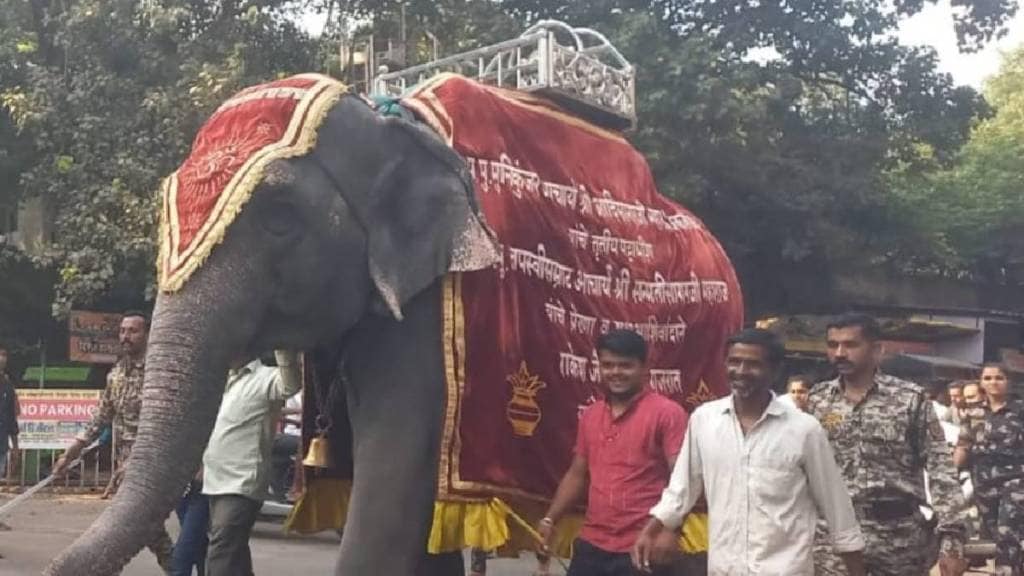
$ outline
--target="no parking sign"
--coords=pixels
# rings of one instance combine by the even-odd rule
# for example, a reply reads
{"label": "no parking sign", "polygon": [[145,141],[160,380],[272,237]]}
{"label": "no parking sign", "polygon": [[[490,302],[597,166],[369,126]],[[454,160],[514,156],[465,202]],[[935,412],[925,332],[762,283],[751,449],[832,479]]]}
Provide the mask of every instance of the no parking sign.
{"label": "no parking sign", "polygon": [[49,389],[42,390],[30,389],[18,389],[17,394],[20,406],[19,427],[19,447],[23,449],[63,449],[70,445],[78,434],[87,426],[98,407],[101,390]]}

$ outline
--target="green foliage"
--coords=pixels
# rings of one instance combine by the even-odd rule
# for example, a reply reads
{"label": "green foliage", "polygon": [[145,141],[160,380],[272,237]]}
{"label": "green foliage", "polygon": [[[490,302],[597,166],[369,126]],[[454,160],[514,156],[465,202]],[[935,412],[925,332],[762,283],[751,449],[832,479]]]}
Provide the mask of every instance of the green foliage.
{"label": "green foliage", "polygon": [[[891,36],[899,19],[919,12],[935,0],[911,0],[844,2],[821,2],[810,0],[797,0],[786,2],[769,2],[757,0],[594,0],[583,2],[540,0],[503,0],[502,5],[512,12],[530,19],[557,18],[571,22],[591,21],[607,14],[650,13],[672,25],[676,31],[687,37],[699,36],[716,39],[724,49],[743,52],[755,46],[774,45],[780,52],[798,57],[812,69],[819,65],[830,69],[839,58],[854,66],[865,56],[870,57],[871,49],[881,36]],[[957,37],[963,49],[975,49],[995,37],[1005,33],[1004,25],[1019,9],[1015,0],[953,0]]]}
{"label": "green foliage", "polygon": [[[953,160],[969,134],[972,122],[990,111],[973,89],[955,86],[949,76],[937,72],[934,51],[898,45],[895,35],[899,17],[921,10],[922,2],[898,3],[899,15],[882,2],[647,2],[612,0],[590,3],[511,0],[507,4],[527,18],[557,17],[603,30],[638,68],[639,129],[632,139],[650,161],[662,192],[678,199],[702,216],[726,247],[740,271],[750,302],[758,309],[785,307],[790,303],[770,293],[790,276],[828,277],[840,269],[883,265],[908,273],[938,273],[934,260],[949,253],[948,240],[923,225],[928,205],[908,204],[891,193],[886,175],[898,166],[944,165]],[[1012,6],[1000,18],[981,21],[963,40],[969,44],[997,32]]]}
{"label": "green foliage", "polygon": [[21,189],[24,194],[44,196],[54,208],[55,236],[51,252],[44,260],[56,266],[60,280],[55,310],[58,314],[74,303],[90,303],[122,285],[139,295],[152,283],[157,190],[160,181],[182,161],[196,129],[214,107],[241,87],[290,73],[315,69],[316,44],[285,17],[287,2],[256,3],[176,1],[153,2],[86,0],[68,4],[34,0],[27,2],[3,1],[0,38],[11,39],[0,47],[19,60],[2,78],[2,101],[12,119],[33,144],[31,161],[22,162]]}
{"label": "green foliage", "polygon": [[4,243],[0,243],[0,292],[0,346],[6,347],[12,356],[23,354],[34,348],[38,341],[47,339],[51,328],[50,304],[53,294],[54,277],[45,270],[38,269],[23,253]]}
{"label": "green foliage", "polygon": [[[432,60],[435,47],[441,57],[513,38],[524,30],[524,26],[504,11],[502,3],[494,0],[409,0],[402,1],[384,0],[327,0],[320,10],[327,12],[331,18],[326,31],[331,40],[340,41],[341,28],[351,38],[361,41],[374,36],[379,59],[382,51],[390,47],[394,49],[391,59],[383,58],[377,64],[384,64],[392,71]],[[344,80],[359,87],[359,77],[346,76]]]}
{"label": "green foliage", "polygon": [[950,167],[928,171],[914,178],[907,178],[895,189],[911,201],[928,207],[925,225],[932,234],[943,234],[954,249],[954,263],[963,273],[984,281],[1019,284],[1024,283],[1024,198],[1024,45],[1005,55],[1001,70],[986,86],[985,95],[995,108],[995,114],[975,125],[968,142]]}
{"label": "green foliage", "polygon": [[[937,71],[934,51],[898,45],[895,32],[900,19],[922,10],[925,0],[847,2],[678,0],[405,0],[223,1],[175,0],[79,0],[70,4],[38,0],[0,0],[0,202],[35,195],[45,198],[56,222],[54,247],[39,263],[52,266],[58,277],[55,311],[105,298],[136,298],[152,287],[156,190],[160,180],[180,163],[197,128],[214,106],[243,86],[299,71],[326,70],[341,74],[336,45],[342,30],[399,43],[404,4],[407,66],[430,59],[432,32],[445,55],[513,37],[536,19],[553,17],[604,31],[637,67],[639,129],[630,136],[649,160],[663,192],[682,201],[708,222],[736,263],[755,309],[778,308],[786,303],[766,296],[790,274],[810,271],[822,278],[841,268],[883,265],[909,274],[939,274],[1006,281],[1023,251],[1010,231],[1021,230],[1022,58],[1018,52],[986,89],[987,100]],[[998,35],[1017,6],[1012,0],[956,0],[960,45],[970,50]],[[330,15],[325,37],[316,42],[294,26],[296,14],[311,9]]]}

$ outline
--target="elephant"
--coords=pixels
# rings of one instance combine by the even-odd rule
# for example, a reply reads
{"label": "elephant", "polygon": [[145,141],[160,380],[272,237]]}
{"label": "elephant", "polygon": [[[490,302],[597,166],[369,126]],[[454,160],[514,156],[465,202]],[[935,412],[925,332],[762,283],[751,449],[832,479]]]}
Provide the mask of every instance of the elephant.
{"label": "elephant", "polygon": [[[477,450],[485,475],[510,477],[495,464],[516,464],[526,470],[520,492],[540,501],[553,490],[559,463],[514,458],[535,431],[556,429],[560,435],[537,438],[568,455],[575,416],[599,393],[599,377],[581,354],[598,329],[597,301],[604,309],[600,331],[619,321],[647,334],[662,360],[650,374],[650,388],[693,406],[723,392],[725,374],[715,355],[742,317],[741,293],[725,251],[694,216],[657,194],[647,165],[626,139],[568,113],[551,100],[487,88],[464,78],[441,75],[419,85],[425,91],[402,97],[398,109],[379,114],[367,100],[325,76],[301,75],[250,88],[225,101],[199,132],[188,160],[165,181],[161,231],[160,284],[148,343],[139,429],[118,495],[91,527],[49,565],[49,576],[104,576],[118,573],[161,526],[200,462],[216,419],[229,366],[276,349],[306,350],[318,410],[330,414],[333,451],[351,480],[336,575],[458,575],[463,567],[457,551],[429,558],[426,550],[453,550],[476,541],[444,541],[445,530],[432,531],[435,499],[466,496],[443,470],[461,458],[446,447],[462,433],[455,422],[479,420],[502,433],[511,448]],[[475,364],[457,365],[471,345],[500,344],[504,335],[536,334],[547,329],[542,361],[523,349],[481,362],[502,371],[476,377],[477,394],[457,384]],[[462,332],[459,292],[474,284],[497,299],[476,301],[474,308],[541,323],[499,333],[497,315],[475,325],[479,332]],[[569,292],[564,307],[540,289],[537,307],[505,294],[529,278]],[[472,133],[500,137],[502,150],[487,151],[454,137],[455,118]],[[585,235],[589,249],[570,266],[546,255],[580,240]],[[537,252],[516,248],[509,222],[516,213]],[[509,155],[523,154],[551,168],[550,181],[519,166]],[[497,199],[515,202],[524,190],[549,204],[506,209]],[[552,384],[551,402],[534,397],[546,386],[539,369]],[[541,227],[542,216],[553,216],[557,229]],[[617,272],[605,252],[616,245]],[[587,216],[596,236],[580,230]],[[508,180],[509,195],[495,184]]]}
{"label": "elephant", "polygon": [[94,524],[51,563],[44,574],[52,576],[105,576],[118,573],[165,520],[200,460],[217,414],[230,361],[276,349],[338,348],[346,354],[346,400],[349,407],[355,469],[351,506],[334,573],[341,575],[412,575],[424,554],[434,500],[433,470],[436,465],[443,403],[442,356],[437,336],[441,320],[439,284],[446,272],[488,266],[494,259],[493,238],[481,221],[466,163],[431,131],[405,119],[380,117],[359,97],[348,93],[336,101],[319,128],[316,145],[307,155],[273,161],[215,250],[180,290],[157,295],[151,323],[140,426],[120,491]]}

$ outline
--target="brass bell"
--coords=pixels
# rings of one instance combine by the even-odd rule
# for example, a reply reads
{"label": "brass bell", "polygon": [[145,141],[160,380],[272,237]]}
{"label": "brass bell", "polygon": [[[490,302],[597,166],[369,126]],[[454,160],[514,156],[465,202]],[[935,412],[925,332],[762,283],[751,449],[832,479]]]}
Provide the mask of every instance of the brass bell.
{"label": "brass bell", "polygon": [[312,438],[306,455],[302,462],[304,466],[320,468],[328,468],[332,467],[332,462],[328,440],[325,435],[321,434],[322,435]]}

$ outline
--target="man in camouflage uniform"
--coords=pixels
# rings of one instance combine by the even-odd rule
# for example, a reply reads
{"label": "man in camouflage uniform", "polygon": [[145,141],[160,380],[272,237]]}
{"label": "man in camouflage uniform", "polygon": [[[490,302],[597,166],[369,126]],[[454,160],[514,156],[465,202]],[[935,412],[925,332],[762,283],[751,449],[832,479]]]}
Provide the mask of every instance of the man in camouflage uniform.
{"label": "man in camouflage uniform", "polygon": [[[942,540],[940,564],[944,574],[961,575],[966,567],[962,554],[964,534],[963,512],[964,502],[948,445],[927,394],[917,385],[877,372],[881,353],[879,325],[871,316],[849,313],[834,320],[827,329],[828,359],[839,372],[839,378],[817,384],[811,391],[808,409],[826,429],[855,507],[866,542],[864,557],[869,576],[926,576],[936,559],[934,524]],[[821,576],[845,575],[841,560],[832,554],[821,529],[815,543],[815,571]],[[927,504],[924,475],[927,471],[933,502],[934,522],[927,522],[919,507]]]}
{"label": "man in camouflage uniform", "polygon": [[[963,387],[965,394],[965,404],[962,414],[962,419],[959,437],[957,444],[958,448],[969,448],[970,440],[975,437],[983,426],[988,412],[986,399],[979,381],[966,381]],[[967,468],[967,466],[958,464],[958,468]]]}
{"label": "man in camouflage uniform", "polygon": [[972,505],[975,501],[974,483],[970,468],[967,464],[967,452],[964,444],[976,433],[976,429],[983,425],[986,412],[985,408],[986,402],[983,389],[977,380],[960,380],[963,398],[963,407],[960,413],[960,429],[958,437],[957,448],[954,452],[954,463],[958,469],[962,490],[968,503],[969,531],[969,537],[979,537],[983,539],[992,539],[983,523],[976,505]]}
{"label": "man in camouflage uniform", "polygon": [[[136,438],[142,401],[146,349],[148,334],[148,322],[146,316],[139,312],[125,312],[118,332],[123,354],[108,375],[107,384],[101,395],[99,408],[88,426],[77,438],[55,465],[54,475],[59,477],[65,474],[71,462],[78,458],[84,448],[96,440],[107,426],[112,426],[117,450],[115,473],[103,496],[108,496],[116,490],[124,473],[124,467]],[[169,572],[173,544],[167,532],[162,527],[148,547],[156,555],[159,566]]]}
{"label": "man in camouflage uniform", "polygon": [[976,426],[985,419],[985,406],[989,403],[985,396],[985,391],[978,380],[969,380],[964,383],[964,409],[961,414],[965,422],[968,426]]}
{"label": "man in camouflage uniform", "polygon": [[1000,576],[1020,576],[1024,554],[1021,547],[1024,540],[1024,405],[1020,401],[1008,399],[1004,371],[999,393],[989,392],[990,407],[980,406],[973,409],[977,413],[971,414],[970,425],[962,428],[956,455],[957,465],[971,468],[974,487],[974,501],[980,513],[986,536],[996,542],[996,574]]}

